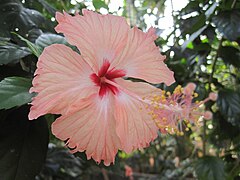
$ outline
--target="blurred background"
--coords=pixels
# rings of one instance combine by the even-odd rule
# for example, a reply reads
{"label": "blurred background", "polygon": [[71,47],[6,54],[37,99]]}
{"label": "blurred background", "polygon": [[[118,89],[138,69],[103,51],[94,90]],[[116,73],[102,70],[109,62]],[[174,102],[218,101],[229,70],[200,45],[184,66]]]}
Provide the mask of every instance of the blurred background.
{"label": "blurred background", "polygon": [[[240,179],[240,73],[240,0],[84,0],[0,0],[0,81],[0,110],[0,133],[0,179],[7,180],[15,179],[20,180],[36,179],[41,180],[73,180],[77,179],[96,180],[120,180],[124,179],[147,180],[171,180],[180,179],[221,180],[235,180]],[[80,13],[83,7],[104,14],[112,14],[126,17],[129,24],[146,31],[152,26],[156,28],[159,37],[155,43],[161,50],[162,54],[166,55],[166,62],[169,68],[175,72],[176,83],[169,87],[159,84],[155,86],[171,92],[178,84],[185,86],[188,82],[194,82],[197,86],[196,91],[199,95],[196,99],[201,100],[207,97],[210,92],[218,92],[218,98],[216,102],[210,102],[205,105],[205,109],[213,112],[212,120],[201,119],[200,126],[187,127],[183,135],[164,135],[159,133],[159,137],[148,148],[128,154],[119,151],[115,164],[109,167],[98,165],[92,161],[87,161],[85,155],[80,153],[74,155],[70,154],[64,144],[52,136],[48,129],[55,118],[52,114],[42,117],[40,121],[29,122],[27,118],[29,108],[27,104],[32,99],[28,92],[36,65],[37,58],[29,47],[38,47],[42,49],[47,46],[56,43],[68,44],[63,36],[55,34],[54,28],[57,24],[54,17],[56,11],[65,11],[71,14]],[[8,97],[11,101],[4,101]],[[21,38],[15,34],[20,34]]]}

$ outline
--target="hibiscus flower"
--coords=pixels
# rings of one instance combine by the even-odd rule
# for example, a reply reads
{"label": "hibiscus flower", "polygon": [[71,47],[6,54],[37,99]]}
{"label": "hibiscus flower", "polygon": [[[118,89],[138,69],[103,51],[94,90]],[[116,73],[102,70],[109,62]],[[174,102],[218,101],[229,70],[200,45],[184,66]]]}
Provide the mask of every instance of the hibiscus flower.
{"label": "hibiscus flower", "polygon": [[122,150],[129,153],[136,149],[148,146],[151,141],[156,138],[158,129],[148,112],[145,103],[141,98],[152,92],[154,87],[146,83],[138,82],[133,82],[123,79],[123,77],[131,77],[141,79],[153,83],[159,83],[163,82],[169,85],[174,82],[173,72],[168,69],[164,62],[165,57],[161,55],[154,42],[157,37],[153,28],[150,28],[146,34],[135,27],[131,29],[124,18],[112,15],[102,15],[86,10],[82,11],[83,16],[79,15],[71,16],[66,13],[56,13],[56,19],[59,23],[55,29],[58,32],[64,34],[70,44],[74,45],[79,49],[80,53],[75,52],[67,46],[59,44],[55,44],[45,48],[38,61],[32,88],[31,87],[30,92],[36,92],[37,96],[33,98],[32,105],[29,115],[29,119],[35,119],[42,115],[49,113],[62,115],[52,124],[52,131],[55,136],[62,140],[66,141],[67,146],[73,149],[73,153],[78,151],[86,153],[88,159],[92,158],[99,163],[103,160],[105,165],[109,165],[114,162],[115,157],[118,150]]}

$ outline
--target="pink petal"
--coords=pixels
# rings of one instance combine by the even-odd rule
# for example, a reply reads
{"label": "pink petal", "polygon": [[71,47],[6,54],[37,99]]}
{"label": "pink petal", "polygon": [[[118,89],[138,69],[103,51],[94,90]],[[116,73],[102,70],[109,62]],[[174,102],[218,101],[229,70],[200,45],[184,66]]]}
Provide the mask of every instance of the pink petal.
{"label": "pink petal", "polygon": [[45,48],[38,61],[37,66],[38,67],[35,73],[36,75],[33,81],[33,86],[30,91],[38,93],[38,94],[34,99],[33,97],[32,106],[29,115],[29,119],[34,119],[44,114],[50,113],[57,114],[64,114],[68,112],[73,111],[79,103],[80,100],[87,97],[92,94],[97,92],[97,88],[94,83],[90,79],[90,75],[93,71],[80,55],[75,52],[65,45],[56,44]]}
{"label": "pink petal", "polygon": [[[117,83],[131,92],[127,93],[121,91],[118,96],[115,97],[115,109],[114,114],[116,121],[116,132],[120,139],[122,148],[125,152],[129,153],[136,149],[141,148],[148,146],[150,142],[156,138],[158,129],[151,117],[145,108],[145,104],[140,100],[147,94],[151,92],[154,88],[147,84],[138,82],[138,83],[123,81],[125,80],[117,80]],[[139,97],[139,99],[131,95],[133,94]]]}
{"label": "pink petal", "polygon": [[143,79],[149,82],[154,83],[158,83],[163,82],[169,85],[175,82],[173,75],[173,72],[168,69],[164,62],[165,56],[161,55],[158,47],[153,43],[156,38],[155,32],[153,28],[150,28],[148,32],[144,33],[140,30],[135,27],[130,30],[128,36],[128,40],[124,50],[116,59],[113,63],[113,66],[117,67],[126,71],[126,76],[131,77]]}
{"label": "pink petal", "polygon": [[66,13],[62,14],[58,12],[56,14],[56,18],[59,23],[55,29],[57,32],[62,33],[67,37],[69,43],[77,46],[80,50],[82,55],[88,62],[94,68],[95,72],[102,66],[104,60],[106,59],[111,62],[122,50],[126,43],[127,37],[128,32],[130,28],[126,22],[125,18],[111,15],[101,15],[85,9],[83,12],[83,16],[77,15],[73,17]]}
{"label": "pink petal", "polygon": [[75,148],[73,152],[81,151],[80,152],[86,151],[87,158],[89,159],[92,157],[95,161],[99,163],[103,160],[105,165],[107,166],[114,162],[115,156],[120,146],[119,138],[117,136],[115,131],[116,127],[115,122],[113,115],[113,110],[112,95],[110,94],[101,98],[96,94],[84,100],[79,107],[79,110],[69,115],[66,115],[59,118],[52,124],[52,131],[55,136],[62,140],[68,140],[67,145],[71,148]]}

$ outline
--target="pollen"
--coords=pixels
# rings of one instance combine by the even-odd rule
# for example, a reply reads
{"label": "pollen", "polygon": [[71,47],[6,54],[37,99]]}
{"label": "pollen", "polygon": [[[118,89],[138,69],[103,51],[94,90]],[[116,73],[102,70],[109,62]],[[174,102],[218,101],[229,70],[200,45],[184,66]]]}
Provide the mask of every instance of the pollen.
{"label": "pollen", "polygon": [[172,93],[168,91],[155,92],[155,94],[151,94],[150,96],[145,98],[151,100],[148,106],[148,113],[152,118],[155,122],[156,126],[159,128],[162,133],[177,134],[175,135],[183,136],[185,131],[189,131],[193,125],[200,126],[200,120],[204,117],[206,117],[206,112],[205,112],[203,104],[212,99],[209,98],[209,97],[204,100],[200,101],[201,102],[192,100],[200,95],[194,91],[196,87],[193,83],[184,87],[180,86],[180,85],[176,87]]}
{"label": "pollen", "polygon": [[166,122],[167,120],[167,118],[165,117],[161,119],[163,120],[161,121]]}
{"label": "pollen", "polygon": [[193,93],[193,95],[195,98],[199,96],[198,93]]}
{"label": "pollen", "polygon": [[158,116],[155,114],[153,114],[152,117],[153,120],[157,119]]}
{"label": "pollen", "polygon": [[155,102],[159,102],[160,98],[161,100],[160,96],[155,95],[153,98],[154,103]]}
{"label": "pollen", "polygon": [[175,89],[173,93],[176,94],[181,94],[182,92],[182,86],[180,85],[178,85]]}
{"label": "pollen", "polygon": [[180,131],[182,132],[179,132],[179,135],[182,136],[184,135],[184,132]]}

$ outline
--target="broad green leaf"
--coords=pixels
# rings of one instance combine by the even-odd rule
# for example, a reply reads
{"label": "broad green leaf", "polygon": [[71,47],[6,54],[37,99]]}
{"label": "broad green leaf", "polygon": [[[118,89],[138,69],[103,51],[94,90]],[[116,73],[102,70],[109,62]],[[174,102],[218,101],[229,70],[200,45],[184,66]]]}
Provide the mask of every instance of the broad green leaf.
{"label": "broad green leaf", "polygon": [[189,2],[181,11],[181,15],[185,15],[193,12],[200,11],[199,2],[195,1],[189,1]]}
{"label": "broad green leaf", "polygon": [[18,77],[9,77],[7,78],[6,78],[0,82],[0,109],[8,109],[16,106],[20,106],[24,104],[29,103],[31,100],[32,96],[29,92],[29,88],[31,87],[31,80],[26,78]]}
{"label": "broad green leaf", "polygon": [[41,3],[44,8],[53,16],[55,16],[55,14],[57,10],[51,5],[46,1],[44,0],[36,0],[40,3]]}
{"label": "broad green leaf", "polygon": [[[206,29],[207,29],[208,25],[206,25],[206,20],[212,15],[215,10],[217,6],[217,3],[215,3],[210,6],[210,8],[204,13],[206,14],[201,14],[197,16],[188,18],[189,19],[183,20],[183,23],[180,28],[185,32],[183,33],[190,33],[191,35],[187,41],[186,40],[182,46],[183,50],[187,47],[187,45],[195,39]],[[198,5],[198,1],[196,5],[195,2],[190,2],[189,5],[191,4],[194,8],[199,8]],[[186,9],[188,7],[187,5]]]}
{"label": "broad green leaf", "polygon": [[223,161],[217,157],[210,156],[207,156],[203,157],[198,160],[197,161],[195,165],[195,169],[197,176],[199,180],[225,180],[225,176],[224,165]]}
{"label": "broad green leaf", "polygon": [[202,35],[206,35],[208,37],[206,39],[202,40],[202,42],[206,40],[211,43],[213,42],[216,35],[215,28],[211,25],[209,25],[204,31],[202,34]]}
{"label": "broad green leaf", "polygon": [[239,92],[236,92],[232,90],[220,90],[218,94],[218,98],[217,102],[218,106],[219,107],[222,114],[225,115],[232,117],[233,116],[236,114],[240,113],[240,96]]}
{"label": "broad green leaf", "polygon": [[[240,134],[239,135],[240,126],[235,126],[224,117],[219,111],[218,111],[214,113],[212,124],[213,123],[214,128],[209,137],[210,142],[219,148],[228,148],[231,141],[235,139],[239,142]],[[240,125],[240,122],[238,122],[239,123]]]}
{"label": "broad green leaf", "polygon": [[41,55],[42,51],[42,49],[35,44],[26,39],[20,35],[16,33],[13,32],[13,34],[17,35],[20,39],[26,43],[29,48],[36,57],[39,57]]}
{"label": "broad green leaf", "polygon": [[52,44],[68,44],[64,37],[59,35],[47,33],[45,34],[43,34],[38,37],[35,42],[37,46],[41,48],[41,49],[45,49],[44,48],[51,45]]}
{"label": "broad green leaf", "polygon": [[219,55],[223,60],[226,64],[231,64],[239,68],[240,66],[240,51],[238,49],[231,46],[225,46],[221,48],[219,52]]}
{"label": "broad green leaf", "polygon": [[22,106],[22,107],[15,109],[8,110],[4,113],[7,113],[7,117],[4,119],[0,119],[0,180],[31,180],[35,179],[35,176],[39,173],[42,168],[46,156],[48,144],[48,126],[46,121],[43,117],[32,121],[28,120],[29,106]]}
{"label": "broad green leaf", "polygon": [[189,43],[191,42],[199,36],[208,26],[209,25],[206,25],[202,27],[191,35],[188,40],[183,43],[182,47],[182,51],[184,51]]}
{"label": "broad green leaf", "polygon": [[30,54],[32,54],[31,53],[28,48],[24,47],[21,47],[15,44],[6,41],[2,41],[0,38],[0,65],[6,64],[10,63],[15,62],[20,59]]}
{"label": "broad green leaf", "polygon": [[219,109],[221,113],[228,121],[234,125],[238,125],[240,126],[239,120],[240,114],[240,93],[236,91],[230,90],[225,90],[227,89],[219,91],[218,96],[217,102]]}
{"label": "broad green leaf", "polygon": [[17,30],[18,34],[25,36],[30,30],[38,28],[44,29],[48,28],[50,31],[52,26],[49,23],[44,17],[42,14],[35,10],[26,8],[21,4],[19,0],[1,0],[0,3],[0,27],[1,25],[0,32],[0,36],[9,37],[10,37],[10,32],[15,31],[17,27]]}
{"label": "broad green leaf", "polygon": [[181,21],[179,21],[179,23],[180,27],[179,27],[183,35],[188,34],[192,34],[194,33],[205,26],[206,24],[206,16],[205,14],[201,14],[193,17],[190,17],[186,19],[181,19]]}
{"label": "broad green leaf", "polygon": [[97,9],[100,9],[101,7],[107,9],[108,9],[108,7],[106,3],[102,0],[93,0],[92,2],[94,7]]}
{"label": "broad green leaf", "polygon": [[[43,34],[43,31],[40,29],[33,29],[29,31],[28,30],[28,35],[27,39],[31,42],[35,42],[38,37],[42,34]],[[18,43],[20,43],[19,41]]]}
{"label": "broad green leaf", "polygon": [[221,33],[228,39],[232,41],[236,40],[239,36],[240,38],[240,20],[239,22],[240,16],[240,10],[238,9],[239,10],[235,9],[237,10],[225,11],[219,12],[217,16],[213,17],[213,21],[220,33]]}
{"label": "broad green leaf", "polygon": [[36,39],[35,44],[36,44],[35,46],[39,47],[41,50],[42,52],[44,48],[53,44],[64,44],[69,47],[73,50],[79,53],[79,51],[76,47],[71,45],[66,41],[65,37],[59,35],[47,33],[41,35]]}

